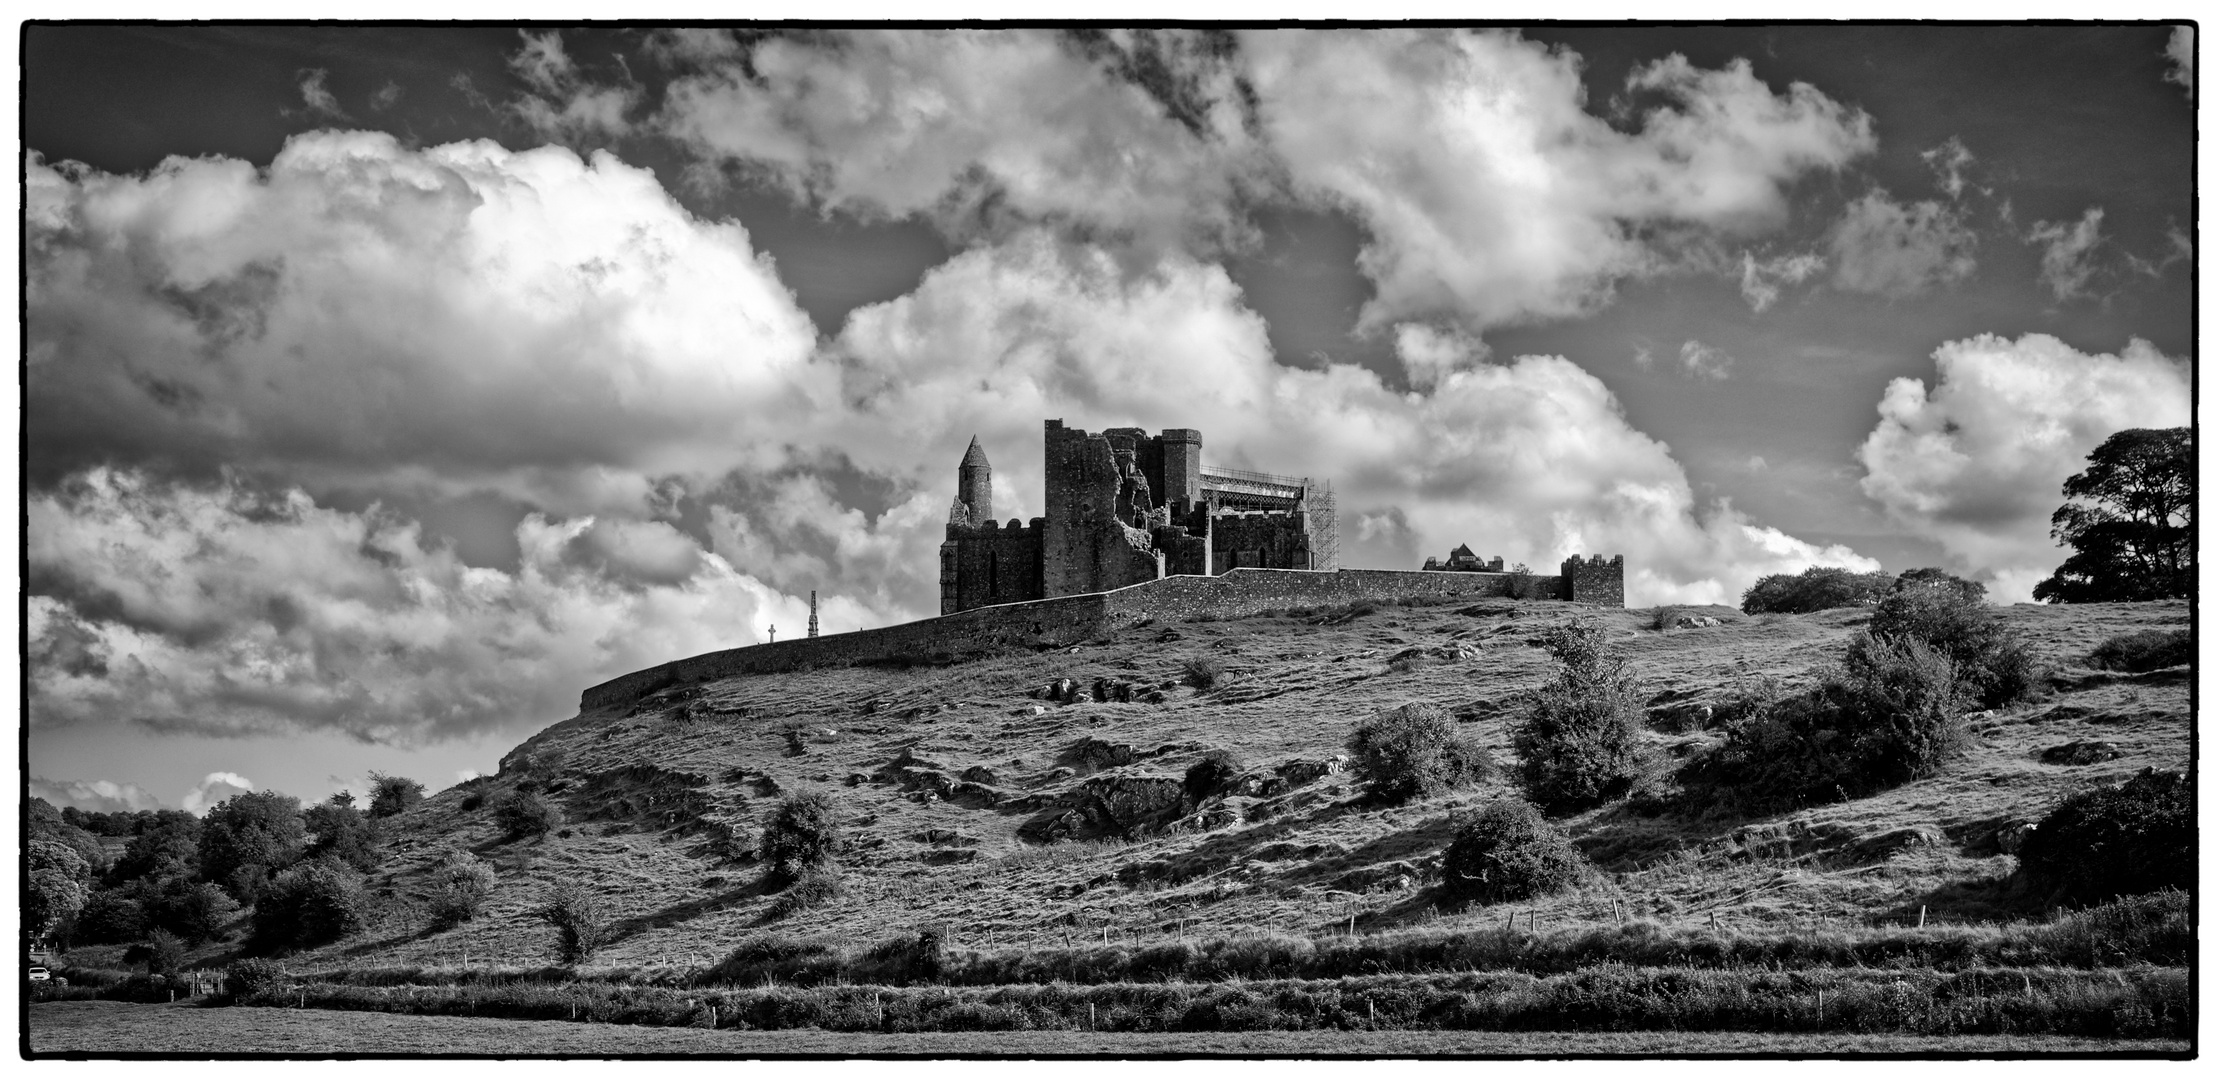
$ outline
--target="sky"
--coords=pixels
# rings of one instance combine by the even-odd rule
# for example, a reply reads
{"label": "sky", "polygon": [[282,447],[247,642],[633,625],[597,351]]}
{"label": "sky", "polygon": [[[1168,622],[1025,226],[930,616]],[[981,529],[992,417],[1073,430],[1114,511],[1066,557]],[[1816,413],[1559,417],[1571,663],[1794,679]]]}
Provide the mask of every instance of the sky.
{"label": "sky", "polygon": [[936,615],[936,555],[960,457],[975,434],[994,463],[998,511],[1041,513],[1041,424],[1200,428],[1208,461],[1333,482],[1345,565],[1413,568],[1459,544],[1547,570],[1572,553],[1626,555],[1629,604],[1733,603],[1757,577],[1813,567],[1950,569],[2017,603],[2063,559],[2047,533],[2063,481],[2114,431],[2189,423],[2194,339],[2194,38],[2185,27],[1799,26],[894,31],[529,27],[30,26],[23,37],[23,490],[31,792],[84,808],[205,807],[238,790],[271,788],[314,799],[384,770],[442,787],[481,771],[600,681],[662,661],[799,631],[814,589],[827,633]]}

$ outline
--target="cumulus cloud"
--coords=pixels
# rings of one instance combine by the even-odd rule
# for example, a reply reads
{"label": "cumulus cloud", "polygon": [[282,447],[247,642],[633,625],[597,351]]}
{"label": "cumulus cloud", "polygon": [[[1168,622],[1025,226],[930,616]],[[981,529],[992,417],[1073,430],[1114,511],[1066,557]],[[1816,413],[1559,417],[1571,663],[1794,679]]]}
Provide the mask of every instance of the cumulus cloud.
{"label": "cumulus cloud", "polygon": [[1364,328],[1408,318],[1450,314],[1472,329],[1586,313],[1608,298],[1614,282],[1668,265],[1657,238],[1677,229],[1744,237],[1776,228],[1788,217],[1787,188],[1800,175],[1838,167],[1875,147],[1870,118],[1800,82],[1775,95],[1743,60],[1705,71],[1676,55],[1635,69],[1626,90],[1660,101],[1624,133],[1586,110],[1577,57],[1504,32],[1284,31],[1249,34],[1241,41],[1264,129],[1297,194],[1353,210],[1371,234],[1359,263],[1378,288],[1359,316]]}
{"label": "cumulus cloud", "polygon": [[1827,237],[1835,266],[1833,284],[1841,290],[1904,298],[1965,279],[1974,272],[1976,237],[1953,210],[1933,200],[1905,205],[1892,201],[1884,191],[1874,190],[1848,205]]}
{"label": "cumulus cloud", "polygon": [[275,470],[309,487],[458,494],[489,490],[562,514],[638,508],[660,474],[711,475],[783,450],[793,422],[836,393],[837,371],[811,361],[816,332],[739,224],[692,219],[647,172],[599,152],[586,161],[558,146],[517,153],[483,141],[409,151],[385,134],[322,132],[293,137],[263,172],[240,160],[172,158],[145,176],[118,176],[33,159],[26,167],[27,422],[37,483],[106,461],[210,477],[218,466]]}
{"label": "cumulus cloud", "polygon": [[2172,64],[2165,74],[2166,80],[2184,87],[2192,99],[2194,89],[2195,30],[2191,25],[2175,26],[2168,40],[2165,54]]}
{"label": "cumulus cloud", "polygon": [[2059,302],[2086,296],[2088,284],[2097,270],[2091,254],[2102,241],[2100,228],[2104,213],[2102,207],[2090,207],[2076,223],[2040,221],[2025,236],[2027,243],[2043,244],[2040,278]]}
{"label": "cumulus cloud", "polygon": [[1826,264],[1824,258],[1813,253],[1792,253],[1763,260],[1757,260],[1752,252],[1742,252],[1741,294],[1753,311],[1761,313],[1778,300],[1782,284],[1798,284],[1822,270]]}
{"label": "cumulus cloud", "polygon": [[744,50],[718,32],[658,38],[664,56],[701,65],[671,82],[657,125],[711,161],[736,163],[825,208],[872,216],[929,216],[956,237],[994,235],[1027,222],[1052,221],[1090,233],[1131,238],[1159,247],[1235,232],[1240,224],[1231,207],[1235,188],[1256,167],[1232,69],[1216,34],[1119,30],[1084,39],[1034,30],[860,31],[767,38]]}
{"label": "cumulus cloud", "polygon": [[1956,135],[1938,146],[1920,153],[1920,157],[1935,173],[1937,185],[1954,200],[1959,198],[1968,185],[1963,172],[1977,159]]}
{"label": "cumulus cloud", "polygon": [[513,113],[544,138],[565,142],[586,141],[629,134],[633,126],[626,114],[639,106],[644,93],[630,82],[604,86],[587,80],[565,50],[558,30],[539,34],[519,30],[524,44],[509,59],[509,68],[533,90],[512,104]]}
{"label": "cumulus cloud", "polygon": [[32,797],[44,799],[56,807],[71,806],[90,812],[131,812],[158,809],[163,805],[159,799],[136,785],[105,780],[50,780],[34,776],[29,782],[29,792]]}
{"label": "cumulus cloud", "polygon": [[[1221,268],[1175,257],[1134,278],[1110,254],[1030,233],[1014,242],[965,253],[929,273],[914,294],[855,312],[837,343],[852,365],[851,384],[875,395],[862,401],[869,426],[885,428],[880,447],[948,444],[951,471],[956,447],[944,433],[978,431],[996,468],[997,509],[1018,517],[1039,513],[1039,416],[1094,430],[1131,423],[1201,427],[1210,461],[1334,480],[1351,533],[1346,563],[1391,549],[1394,557],[1470,542],[1514,560],[1549,567],[1569,553],[1629,553],[1634,602],[1728,600],[1761,574],[1825,563],[1876,568],[1844,547],[1821,548],[1753,523],[1726,504],[1698,506],[1684,473],[1663,445],[1630,427],[1607,387],[1564,357],[1524,356],[1506,364],[1453,355],[1457,337],[1414,327],[1397,335],[1405,366],[1435,373],[1430,392],[1395,391],[1368,370],[1346,364],[1295,370],[1272,361],[1263,326]],[[997,501],[1005,490],[1017,497],[1007,510]]]}
{"label": "cumulus cloud", "polygon": [[188,813],[199,815],[216,805],[234,796],[256,790],[256,785],[250,780],[236,773],[228,772],[214,772],[206,775],[203,780],[185,793],[180,800],[180,807]]}
{"label": "cumulus cloud", "polygon": [[92,636],[106,673],[96,676],[33,665],[30,715],[42,726],[126,720],[156,731],[228,735],[267,734],[302,728],[337,731],[360,740],[405,745],[534,723],[568,714],[585,685],[669,659],[754,642],[766,620],[803,609],[660,523],[526,520],[516,528],[524,559],[516,572],[465,566],[447,547],[426,545],[418,525],[379,512],[349,513],[318,505],[300,490],[258,491],[236,483],[208,488],[162,483],[102,467],[27,503],[31,641],[70,627]]}
{"label": "cumulus cloud", "polygon": [[1722,350],[1695,340],[1690,340],[1682,344],[1680,351],[1680,370],[1683,377],[1721,381],[1729,377],[1735,359]]}
{"label": "cumulus cloud", "polygon": [[1903,526],[1940,544],[1963,568],[1988,580],[1996,600],[2021,602],[2066,556],[2049,537],[2050,516],[2061,502],[2063,480],[2086,467],[2086,455],[2110,435],[2125,428],[2178,426],[2191,422],[2188,367],[2137,338],[2118,354],[2086,354],[2049,335],[2029,334],[2014,341],[1991,334],[1947,343],[1935,351],[1936,379],[1930,390],[1921,379],[1895,378],[1879,404],[1880,421],[1862,445],[1863,490]]}

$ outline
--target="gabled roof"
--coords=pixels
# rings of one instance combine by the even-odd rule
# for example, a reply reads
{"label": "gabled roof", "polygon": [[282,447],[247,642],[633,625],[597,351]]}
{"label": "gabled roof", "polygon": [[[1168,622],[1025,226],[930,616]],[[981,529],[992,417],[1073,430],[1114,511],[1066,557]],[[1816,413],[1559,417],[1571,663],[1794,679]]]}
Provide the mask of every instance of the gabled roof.
{"label": "gabled roof", "polygon": [[974,436],[961,462],[962,467],[979,466],[991,467],[976,436]]}
{"label": "gabled roof", "polygon": [[1461,544],[1451,551],[1451,558],[1459,557],[1470,558],[1475,558],[1475,553],[1469,548],[1467,544]]}

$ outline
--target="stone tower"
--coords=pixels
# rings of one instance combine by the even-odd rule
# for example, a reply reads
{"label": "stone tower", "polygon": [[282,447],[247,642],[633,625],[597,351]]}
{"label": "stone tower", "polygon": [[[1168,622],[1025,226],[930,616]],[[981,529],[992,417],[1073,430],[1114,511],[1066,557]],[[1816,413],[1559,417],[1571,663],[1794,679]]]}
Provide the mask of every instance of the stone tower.
{"label": "stone tower", "polygon": [[968,523],[977,524],[993,520],[991,484],[992,470],[980,443],[974,435],[959,466],[957,502],[968,508]]}
{"label": "stone tower", "polygon": [[809,618],[807,630],[807,637],[812,638],[818,637],[819,624],[818,619],[817,592],[813,589],[810,594]]}

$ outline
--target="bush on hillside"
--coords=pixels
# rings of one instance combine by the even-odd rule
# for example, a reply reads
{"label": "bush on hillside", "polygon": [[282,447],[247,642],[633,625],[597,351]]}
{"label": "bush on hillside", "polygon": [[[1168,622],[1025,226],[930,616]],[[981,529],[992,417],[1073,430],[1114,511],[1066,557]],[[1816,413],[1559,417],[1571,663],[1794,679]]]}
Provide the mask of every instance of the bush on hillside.
{"label": "bush on hillside", "polygon": [[2083,790],[2064,799],[2037,824],[2018,855],[2020,871],[2029,885],[2051,902],[2080,905],[2171,888],[2192,889],[2196,854],[2192,783],[2183,774],[2147,770],[2121,784]]}
{"label": "bush on hillside", "polygon": [[262,958],[242,958],[227,964],[223,973],[223,989],[226,994],[238,1000],[249,1000],[281,991],[288,985],[291,978],[279,962]]}
{"label": "bush on hillside", "polygon": [[2191,633],[2184,630],[2165,631],[2149,630],[2110,637],[2095,648],[2089,658],[2090,665],[2097,668],[2138,673],[2193,662],[2193,645]]}
{"label": "bush on hillside", "polygon": [[424,785],[409,778],[372,771],[369,776],[373,793],[367,812],[375,819],[397,815],[420,803],[424,795]]}
{"label": "bush on hillside", "polygon": [[1600,627],[1576,621],[1550,628],[1543,634],[1543,646],[1560,661],[1558,677],[1532,694],[1523,717],[1512,733],[1512,744],[1520,756],[1520,778],[1529,795],[1543,806],[1568,808],[1589,805],[1622,794],[1653,768],[1653,756],[1641,733],[1645,725],[1644,694],[1621,653],[1609,643]]}
{"label": "bush on hillside", "polygon": [[1203,692],[1210,691],[1226,684],[1230,681],[1229,671],[1221,660],[1214,657],[1202,656],[1188,659],[1183,666],[1184,679],[1190,685]]}
{"label": "bush on hillside", "polygon": [[1887,594],[1896,580],[1883,572],[1859,573],[1836,567],[1812,567],[1798,574],[1773,574],[1761,578],[1744,592],[1740,609],[1747,614],[1779,613],[1796,614],[1868,604]]}
{"label": "bush on hillside", "polygon": [[538,792],[519,789],[504,795],[494,808],[494,820],[509,840],[542,835],[559,827],[563,820],[559,809]]}
{"label": "bush on hillside", "polygon": [[1851,641],[1841,664],[1821,673],[1818,686],[1798,694],[1784,695],[1775,682],[1763,681],[1745,689],[1744,696],[1719,709],[1726,740],[1715,750],[1691,763],[1681,776],[1722,808],[1756,810],[1825,803],[1858,796],[1937,773],[1962,749],[1962,697],[1953,663],[1917,638],[1886,639],[1859,632]]}
{"label": "bush on hillside", "polygon": [[117,943],[138,939],[146,933],[149,923],[144,907],[135,890],[124,888],[112,888],[94,891],[75,917],[70,936],[73,943],[87,945]]}
{"label": "bush on hillside", "polygon": [[1983,601],[1986,593],[1985,586],[1978,582],[1964,579],[1938,568],[1927,567],[1906,571],[1895,579],[1891,592],[1898,592],[1919,588],[1942,588],[1952,591],[1970,601]]}
{"label": "bush on hillside", "polygon": [[313,860],[287,869],[270,878],[253,910],[249,947],[259,953],[313,947],[339,940],[361,931],[365,921],[365,899],[360,875],[335,861]]}
{"label": "bush on hillside", "polygon": [[1483,903],[1524,900],[1561,891],[1578,880],[1587,862],[1576,847],[1531,804],[1520,798],[1497,799],[1454,820],[1454,836],[1443,856],[1442,872],[1447,891],[1454,896]]}
{"label": "bush on hillside", "polygon": [[125,963],[143,965],[146,974],[166,977],[173,975],[182,968],[185,954],[185,945],[176,935],[157,929],[151,932],[145,941],[127,948],[122,956]]}
{"label": "bush on hillside", "polygon": [[1187,769],[1182,783],[1189,801],[1197,803],[1220,792],[1241,773],[1243,766],[1237,757],[1227,750],[1213,748]]}
{"label": "bush on hillside", "polygon": [[768,864],[766,876],[772,887],[783,887],[797,882],[810,869],[829,865],[838,854],[842,841],[831,798],[822,792],[803,791],[782,798],[763,828],[758,853]]}
{"label": "bush on hillside", "polygon": [[433,874],[430,907],[433,925],[439,928],[451,927],[474,918],[496,885],[496,875],[492,866],[465,851],[450,852]]}
{"label": "bush on hillside", "polygon": [[1348,740],[1352,770],[1374,800],[1391,803],[1432,795],[1483,780],[1494,774],[1492,756],[1460,734],[1451,716],[1438,706],[1412,702],[1359,722]]}
{"label": "bush on hillside", "polygon": [[173,933],[190,945],[198,945],[225,938],[227,928],[238,915],[241,907],[222,889],[212,883],[188,881],[182,878],[171,878],[149,893],[143,901],[145,918],[148,924]]}
{"label": "bush on hillside", "polygon": [[2044,676],[2023,636],[2002,622],[1991,607],[1975,596],[1945,584],[1930,581],[1892,592],[1875,607],[1868,633],[1877,638],[1917,638],[1949,659],[1969,696],[1985,708],[1997,708],[2030,697]]}
{"label": "bush on hillside", "polygon": [[575,965],[589,960],[609,938],[610,923],[599,897],[586,886],[574,880],[564,879],[554,884],[547,894],[545,902],[533,913],[557,930],[556,951],[562,963]]}

